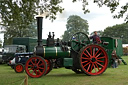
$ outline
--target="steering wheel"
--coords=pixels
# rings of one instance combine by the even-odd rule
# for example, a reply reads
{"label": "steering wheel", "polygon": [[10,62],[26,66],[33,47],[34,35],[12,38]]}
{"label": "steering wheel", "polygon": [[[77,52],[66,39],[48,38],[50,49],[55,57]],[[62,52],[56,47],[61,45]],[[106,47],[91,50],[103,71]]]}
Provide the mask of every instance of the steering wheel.
{"label": "steering wheel", "polygon": [[84,34],[86,33],[80,32],[78,32],[74,34],[71,38],[71,49],[77,53],[78,53],[83,46],[85,46],[90,43],[90,39],[89,39],[88,35]]}

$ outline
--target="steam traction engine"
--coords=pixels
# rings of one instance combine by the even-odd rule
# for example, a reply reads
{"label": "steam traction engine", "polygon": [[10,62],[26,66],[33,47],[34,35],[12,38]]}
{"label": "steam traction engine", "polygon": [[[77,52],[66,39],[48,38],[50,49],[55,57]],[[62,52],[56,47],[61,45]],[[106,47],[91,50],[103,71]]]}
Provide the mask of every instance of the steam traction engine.
{"label": "steam traction engine", "polygon": [[53,66],[53,60],[56,60],[56,64],[60,67],[64,67],[68,69],[70,69],[76,73],[84,73],[88,75],[99,75],[103,73],[106,69],[108,64],[108,57],[106,52],[103,47],[99,46],[101,45],[91,44],[89,39],[87,35],[81,32],[79,32],[73,35],[70,42],[66,43],[67,42],[60,42],[58,38],[56,42],[55,43],[54,36],[54,32],[53,34],[49,33],[47,40],[47,44],[45,45],[42,44],[42,23],[43,17],[39,16],[37,18],[38,40],[38,44],[36,47],[35,54],[34,56],[29,58],[26,63],[25,66],[25,70],[27,74],[31,77],[37,78],[47,74],[52,70]]}

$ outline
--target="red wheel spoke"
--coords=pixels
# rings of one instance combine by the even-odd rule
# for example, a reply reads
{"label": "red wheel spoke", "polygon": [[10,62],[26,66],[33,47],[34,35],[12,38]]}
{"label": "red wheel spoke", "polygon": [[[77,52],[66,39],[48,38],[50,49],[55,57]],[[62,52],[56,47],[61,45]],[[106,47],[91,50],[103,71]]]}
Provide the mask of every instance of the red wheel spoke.
{"label": "red wheel spoke", "polygon": [[90,47],[90,52],[92,56],[92,47]]}
{"label": "red wheel spoke", "polygon": [[106,56],[97,58],[98,59],[106,58],[104,57]]}
{"label": "red wheel spoke", "polygon": [[28,70],[28,71],[33,70],[33,68],[29,69]]}
{"label": "red wheel spoke", "polygon": [[92,72],[93,66],[95,64],[92,63],[90,72]]}
{"label": "red wheel spoke", "polygon": [[95,48],[93,48],[93,57],[95,54]]}
{"label": "red wheel spoke", "polygon": [[34,64],[31,59],[31,62],[34,66]]}
{"label": "red wheel spoke", "polygon": [[44,64],[43,62],[39,65],[37,66],[40,66]]}
{"label": "red wheel spoke", "polygon": [[45,69],[42,67],[38,67],[38,69]]}
{"label": "red wheel spoke", "polygon": [[87,71],[90,69],[91,64],[89,64]]}
{"label": "red wheel spoke", "polygon": [[86,50],[85,50],[88,54],[91,58],[91,54]]}
{"label": "red wheel spoke", "polygon": [[16,69],[20,69],[20,66],[16,66]]}
{"label": "red wheel spoke", "polygon": [[97,53],[101,50],[99,48],[98,50],[95,54],[96,57]]}
{"label": "red wheel spoke", "polygon": [[41,75],[41,72],[39,68],[38,70]]}
{"label": "red wheel spoke", "polygon": [[97,74],[97,71],[95,65],[94,66],[95,71]]}
{"label": "red wheel spoke", "polygon": [[89,61],[84,61],[81,63],[85,63]]}
{"label": "red wheel spoke", "polygon": [[97,64],[103,67],[105,67],[103,65],[97,62]]}
{"label": "red wheel spoke", "polygon": [[89,58],[89,56],[87,54],[83,53],[85,56]]}
{"label": "red wheel spoke", "polygon": [[37,76],[37,70],[35,68],[34,72]]}
{"label": "red wheel spoke", "polygon": [[90,61],[89,63],[86,64],[82,67],[88,66],[86,65],[90,64]]}
{"label": "red wheel spoke", "polygon": [[35,64],[37,64],[36,60],[38,59],[35,59]]}
{"label": "red wheel spoke", "polygon": [[100,56],[102,53],[103,52],[99,53],[96,57],[96,58]]}
{"label": "red wheel spoke", "polygon": [[87,59],[88,61],[89,58],[82,57],[82,59]]}
{"label": "red wheel spoke", "polygon": [[33,75],[34,71],[34,69],[31,74]]}
{"label": "red wheel spoke", "polygon": [[40,59],[37,64],[38,66],[40,61]]}
{"label": "red wheel spoke", "polygon": [[95,62],[95,64],[98,69],[99,70],[100,70],[97,64]]}
{"label": "red wheel spoke", "polygon": [[97,60],[99,62],[103,62],[105,61]]}
{"label": "red wheel spoke", "polygon": [[31,67],[33,66],[31,65],[27,65]]}

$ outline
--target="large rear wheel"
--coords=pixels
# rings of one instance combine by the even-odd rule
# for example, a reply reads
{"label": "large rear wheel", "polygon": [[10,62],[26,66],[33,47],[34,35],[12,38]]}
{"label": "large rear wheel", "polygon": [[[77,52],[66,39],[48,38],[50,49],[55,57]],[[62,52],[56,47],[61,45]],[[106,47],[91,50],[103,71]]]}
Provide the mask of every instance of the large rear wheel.
{"label": "large rear wheel", "polygon": [[93,45],[89,45],[84,47],[80,50],[79,56],[80,60],[80,65],[83,71],[88,75],[97,75],[101,74],[106,70],[108,63],[108,57],[106,52],[102,47],[98,45],[92,44]]}
{"label": "large rear wheel", "polygon": [[45,74],[47,70],[47,64],[44,58],[40,57],[30,57],[27,61],[25,65],[25,70],[27,74],[31,77],[37,78],[42,76],[45,75]]}

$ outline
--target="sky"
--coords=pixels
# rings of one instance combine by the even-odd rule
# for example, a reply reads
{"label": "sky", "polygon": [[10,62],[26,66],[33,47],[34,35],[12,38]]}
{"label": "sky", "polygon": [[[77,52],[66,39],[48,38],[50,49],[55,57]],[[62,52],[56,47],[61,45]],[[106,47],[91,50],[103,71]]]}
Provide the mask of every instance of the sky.
{"label": "sky", "polygon": [[[93,32],[94,31],[102,30],[103,31],[106,27],[124,23],[124,19],[123,18],[119,19],[113,19],[112,15],[114,15],[115,14],[111,14],[110,10],[108,10],[110,9],[104,6],[100,8],[95,4],[91,2],[93,1],[91,0],[90,1],[90,2],[88,6],[87,7],[90,11],[90,13],[86,14],[84,14],[82,8],[82,4],[81,2],[73,3],[72,4],[72,0],[63,0],[63,3],[61,3],[61,6],[65,9],[62,14],[58,13],[56,17],[58,18],[52,22],[48,19],[43,18],[43,31],[42,31],[43,33],[42,38],[45,39],[47,38],[49,32],[55,32],[55,38],[59,38],[63,35],[65,30],[66,30],[67,18],[71,15],[77,15],[84,19],[88,21],[89,26],[88,30],[89,28],[89,33]],[[126,3],[127,2],[128,2],[127,0],[120,0],[120,4],[121,4],[120,6]],[[0,34],[0,37],[3,41],[3,34]]]}
{"label": "sky", "polygon": [[[57,15],[57,19],[53,22],[49,21],[51,20],[45,19],[43,21],[43,36],[41,37],[46,38],[47,38],[48,32],[55,32],[55,38],[60,38],[60,36],[64,34],[64,32],[66,29],[67,18],[71,15],[77,15],[84,19],[88,21],[89,27],[89,33],[93,32],[94,31],[102,30],[103,31],[106,27],[124,23],[124,18],[118,19],[113,19],[113,17],[111,17],[115,14],[111,14],[110,10],[108,10],[110,9],[104,6],[100,8],[96,5],[98,4],[91,3],[87,6],[90,11],[90,13],[86,14],[84,14],[82,8],[82,3],[80,2],[74,3],[70,2],[73,0],[63,0],[63,2],[61,6],[65,9],[62,14],[59,14]],[[120,3],[121,5],[120,6],[124,4],[126,4],[127,0],[121,0]],[[93,0],[89,0],[91,1]]]}

